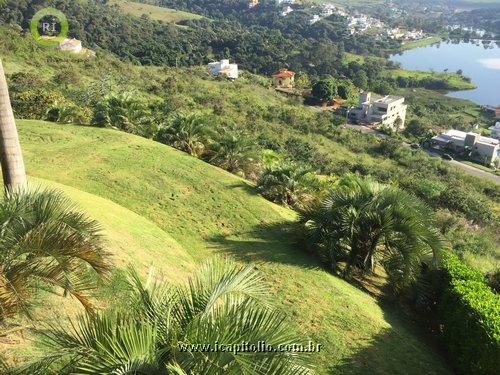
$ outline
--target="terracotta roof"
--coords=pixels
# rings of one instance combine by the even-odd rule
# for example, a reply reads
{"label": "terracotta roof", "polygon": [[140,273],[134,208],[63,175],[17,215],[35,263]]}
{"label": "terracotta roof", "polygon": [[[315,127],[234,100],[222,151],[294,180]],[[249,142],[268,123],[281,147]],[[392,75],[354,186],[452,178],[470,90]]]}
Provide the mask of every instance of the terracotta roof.
{"label": "terracotta roof", "polygon": [[499,106],[495,108],[495,116],[496,118],[500,118],[500,106]]}
{"label": "terracotta roof", "polygon": [[271,75],[275,78],[291,78],[295,76],[295,73],[292,71],[287,70],[289,69],[281,69]]}

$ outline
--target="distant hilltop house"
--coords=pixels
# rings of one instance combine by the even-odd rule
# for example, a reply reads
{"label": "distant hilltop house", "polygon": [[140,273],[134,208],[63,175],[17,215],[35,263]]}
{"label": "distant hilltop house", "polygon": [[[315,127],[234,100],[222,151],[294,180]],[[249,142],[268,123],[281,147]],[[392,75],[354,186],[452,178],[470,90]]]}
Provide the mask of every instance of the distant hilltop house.
{"label": "distant hilltop house", "polygon": [[255,7],[259,4],[259,0],[250,0],[248,4],[248,8],[250,9]]}
{"label": "distant hilltop house", "polygon": [[[83,54],[89,57],[93,57],[96,56],[95,52],[86,48],[83,48],[82,43],[80,40],[73,38],[65,38],[57,44],[57,49],[63,52],[67,52],[77,54]],[[41,39],[48,40],[57,40],[55,36],[48,36],[44,35]]]}
{"label": "distant hilltop house", "polygon": [[59,48],[61,51],[75,53],[81,53],[83,49],[81,41],[73,38],[69,39],[67,38],[65,39],[59,43]]}
{"label": "distant hilltop house", "polygon": [[432,138],[432,144],[443,150],[449,149],[456,152],[462,153],[467,152],[471,158],[489,165],[498,163],[500,151],[500,141],[489,137],[485,137],[473,132],[465,132],[453,129],[451,129],[444,133],[440,134]]}
{"label": "distant hilltop house", "polygon": [[309,20],[309,24],[312,25],[318,22],[319,20],[320,22],[321,17],[319,15],[315,15]]}
{"label": "distant hilltop house", "polygon": [[238,64],[231,64],[228,59],[224,59],[219,62],[213,62],[208,64],[209,69],[214,76],[225,76],[231,79],[237,79],[239,76]]}
{"label": "distant hilltop house", "polygon": [[489,129],[491,132],[491,137],[496,139],[500,139],[500,122],[496,122],[494,126],[489,127]]}
{"label": "distant hilltop house", "polygon": [[278,87],[289,88],[293,88],[294,84],[295,73],[285,68],[284,68],[272,74],[273,81],[275,86]]}
{"label": "distant hilltop house", "polygon": [[[373,101],[371,92],[360,92],[359,105],[350,112],[350,117],[358,122],[375,123],[397,130],[401,130],[404,126],[406,117],[407,105],[404,105],[405,97],[390,95]],[[398,125],[398,118],[400,121]]]}
{"label": "distant hilltop house", "polygon": [[281,16],[285,17],[292,12],[293,12],[293,8],[291,6],[287,5],[286,8],[285,6],[281,12]]}

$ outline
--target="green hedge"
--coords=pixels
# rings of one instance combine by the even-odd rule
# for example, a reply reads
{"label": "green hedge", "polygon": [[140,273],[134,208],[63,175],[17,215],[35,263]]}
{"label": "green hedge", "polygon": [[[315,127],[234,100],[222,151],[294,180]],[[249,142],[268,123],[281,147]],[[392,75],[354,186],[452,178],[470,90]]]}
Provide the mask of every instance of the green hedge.
{"label": "green hedge", "polygon": [[443,260],[444,282],[438,308],[439,319],[442,327],[443,338],[451,358],[455,365],[458,372],[466,374],[498,374],[500,370],[500,296],[493,291],[486,283],[483,275],[465,264],[454,254],[446,254]]}

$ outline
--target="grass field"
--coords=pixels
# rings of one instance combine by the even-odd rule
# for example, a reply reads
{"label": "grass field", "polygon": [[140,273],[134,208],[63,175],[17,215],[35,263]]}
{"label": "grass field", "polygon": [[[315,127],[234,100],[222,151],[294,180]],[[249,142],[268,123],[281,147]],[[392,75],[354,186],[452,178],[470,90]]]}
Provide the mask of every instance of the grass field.
{"label": "grass field", "polygon": [[472,89],[476,88],[475,84],[464,79],[464,77],[456,73],[444,72],[416,71],[407,70],[401,69],[395,69],[387,71],[390,76],[394,78],[401,77],[411,77],[419,80],[428,78],[429,79],[437,79],[445,81],[447,85],[450,90],[465,90]]}
{"label": "grass field", "polygon": [[292,323],[303,335],[304,340],[310,339],[322,345],[322,350],[317,357],[318,373],[372,373],[441,374],[449,372],[442,361],[395,311],[378,303],[373,297],[323,270],[315,259],[296,247],[281,228],[295,218],[294,212],[268,202],[257,195],[252,185],[228,173],[166,146],[113,130],[53,124],[39,121],[17,121],[29,176],[55,182],[87,212],[103,223],[117,264],[122,267],[131,262],[143,268],[153,262],[172,279],[180,279],[196,264],[216,254],[227,255],[240,262],[254,264],[264,275],[280,308],[287,312]]}
{"label": "grass field", "polygon": [[175,23],[186,20],[199,19],[203,18],[202,16],[195,14],[179,10],[160,7],[148,4],[139,3],[125,0],[109,0],[109,5],[117,5],[123,12],[139,17],[145,14],[149,16],[151,19],[170,23]]}
{"label": "grass field", "polygon": [[437,36],[433,36],[424,39],[412,41],[404,44],[401,46],[401,50],[403,50],[403,51],[421,47],[427,46],[438,42],[441,41],[441,38]]}

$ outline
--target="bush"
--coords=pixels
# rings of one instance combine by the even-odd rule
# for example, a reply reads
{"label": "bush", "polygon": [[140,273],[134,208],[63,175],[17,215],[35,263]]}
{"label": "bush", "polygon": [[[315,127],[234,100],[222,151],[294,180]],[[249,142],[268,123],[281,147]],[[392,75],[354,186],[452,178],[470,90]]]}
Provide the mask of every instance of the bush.
{"label": "bush", "polygon": [[444,281],[441,292],[441,297],[438,303],[438,313],[442,330],[443,339],[459,373],[476,374],[496,374],[500,366],[500,297],[490,289],[480,272],[471,268],[465,264],[454,254],[449,253],[444,256],[443,263]]}
{"label": "bush", "polygon": [[32,119],[46,119],[47,111],[58,103],[64,103],[68,101],[58,92],[45,89],[35,89],[26,91],[13,97],[12,104],[15,115],[17,118]]}
{"label": "bush", "polygon": [[494,214],[490,204],[486,199],[477,192],[472,190],[467,186],[454,185],[443,191],[440,197],[440,202],[444,207],[464,213],[466,217],[475,222],[479,222],[481,223],[488,222],[494,219]]}

